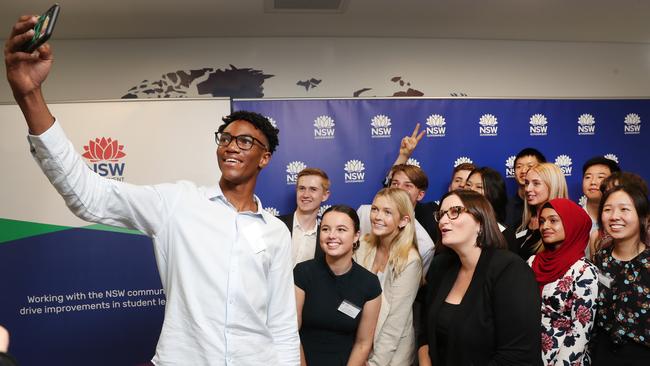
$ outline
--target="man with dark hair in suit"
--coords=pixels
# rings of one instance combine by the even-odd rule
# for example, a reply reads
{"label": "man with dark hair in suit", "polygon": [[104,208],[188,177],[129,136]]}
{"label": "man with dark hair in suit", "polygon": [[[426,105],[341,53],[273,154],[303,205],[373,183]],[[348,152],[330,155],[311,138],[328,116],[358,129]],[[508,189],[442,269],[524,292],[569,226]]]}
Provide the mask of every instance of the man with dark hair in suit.
{"label": "man with dark hair in suit", "polygon": [[292,261],[294,266],[299,263],[323,254],[319,244],[319,217],[320,205],[328,199],[330,194],[330,181],[327,175],[323,170],[316,168],[304,168],[298,175],[296,187],[296,203],[297,207],[294,213],[284,215],[279,217],[287,226],[291,233],[292,239]]}
{"label": "man with dark hair in suit", "polygon": [[524,182],[526,174],[530,168],[538,164],[546,162],[545,156],[538,150],[534,148],[528,147],[521,150],[515,157],[514,166],[515,179],[518,185],[517,193],[509,199],[506,208],[506,226],[516,228],[521,224],[524,204],[523,200],[524,194]]}

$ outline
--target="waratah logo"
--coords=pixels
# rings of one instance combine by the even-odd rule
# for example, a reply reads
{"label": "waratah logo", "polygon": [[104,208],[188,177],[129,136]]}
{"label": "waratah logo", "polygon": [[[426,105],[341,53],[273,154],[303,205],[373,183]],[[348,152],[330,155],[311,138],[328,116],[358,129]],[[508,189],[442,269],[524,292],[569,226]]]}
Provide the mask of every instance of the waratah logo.
{"label": "waratah logo", "polygon": [[638,114],[634,113],[629,113],[631,114],[627,114],[624,120],[624,133],[627,134],[640,134],[641,122],[640,116]]}
{"label": "waratah logo", "polygon": [[584,195],[583,195],[579,198],[578,203],[579,205],[583,207],[585,206],[587,201],[587,197]]}
{"label": "waratah logo", "polygon": [[564,155],[560,155],[555,159],[554,163],[558,166],[565,176],[571,176],[572,166],[572,162],[571,158],[567,155],[562,154]]}
{"label": "waratah logo", "polygon": [[479,126],[480,136],[497,136],[498,123],[497,119],[494,115],[490,114],[485,114],[480,117],[479,123],[480,127]]}
{"label": "waratah logo", "polygon": [[542,114],[535,114],[531,116],[529,123],[530,123],[530,136],[547,136],[547,118]]}
{"label": "waratah logo", "polygon": [[515,176],[514,168],[514,164],[516,157],[517,156],[513,155],[507,158],[505,163],[506,169],[506,178],[514,178]]}
{"label": "waratah logo", "polygon": [[264,208],[267,212],[275,216],[279,216],[280,214],[278,210],[276,208],[272,207],[267,207],[265,208]]}
{"label": "waratah logo", "polygon": [[274,128],[278,128],[278,124],[277,123],[272,117],[266,116],[266,117]]}
{"label": "waratah logo", "polygon": [[604,158],[611,160],[619,164],[619,160],[617,156],[615,154],[609,153],[604,155]]}
{"label": "waratah logo", "polygon": [[578,121],[578,135],[595,135],[595,118],[590,114],[586,113],[579,116]]}
{"label": "waratah logo", "polygon": [[463,156],[461,156],[454,161],[454,168],[460,165],[465,163],[469,163],[472,164],[473,162],[470,158]]}
{"label": "waratah logo", "polygon": [[391,120],[388,116],[384,115],[378,115],[372,118],[371,127],[371,138],[391,138]]}
{"label": "waratah logo", "polygon": [[286,168],[287,175],[286,177],[286,181],[288,185],[295,185],[297,182],[297,177],[298,173],[307,167],[306,164],[300,161],[293,161],[288,164]]}
{"label": "waratah logo", "polygon": [[332,206],[330,205],[323,205],[319,207],[318,217],[322,217],[323,213],[330,207]]}
{"label": "waratah logo", "polygon": [[344,165],[345,175],[345,183],[359,183],[364,182],[365,170],[364,164],[359,160],[350,160]]}
{"label": "waratah logo", "polygon": [[314,137],[317,139],[334,139],[335,129],[334,127],[335,125],[334,121],[330,116],[324,115],[316,118],[314,122]]}
{"label": "waratah logo", "polygon": [[90,140],[88,145],[83,146],[84,152],[82,156],[92,163],[90,166],[93,171],[101,176],[121,181],[125,178],[123,176],[125,166],[125,162],[119,162],[119,160],[125,157],[124,146],[119,144],[117,140],[110,138],[101,137]]}
{"label": "waratah logo", "polygon": [[444,137],[446,130],[445,124],[446,124],[444,117],[438,114],[433,114],[427,118],[427,122],[426,123],[427,127],[426,129],[426,133],[428,137]]}
{"label": "waratah logo", "polygon": [[420,167],[420,163],[415,159],[413,158],[409,158],[406,162],[405,164],[408,165],[417,166],[415,167]]}

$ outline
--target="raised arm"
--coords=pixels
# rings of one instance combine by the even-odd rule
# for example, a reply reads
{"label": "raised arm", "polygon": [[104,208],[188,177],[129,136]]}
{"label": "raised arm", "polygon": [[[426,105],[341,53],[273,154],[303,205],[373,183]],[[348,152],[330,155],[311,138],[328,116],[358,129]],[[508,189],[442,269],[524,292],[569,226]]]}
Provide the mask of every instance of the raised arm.
{"label": "raised arm", "polygon": [[48,178],[64,199],[73,213],[84,220],[111,225],[137,229],[152,236],[160,228],[179,193],[170,186],[139,187],[105,179],[92,172],[68,140],[60,126],[55,121],[46,104],[40,88],[50,72],[53,60],[53,56],[50,46],[46,43],[30,54],[21,51],[22,44],[33,36],[33,28],[38,18],[34,16],[22,16],[14,26],[5,44],[4,51],[7,78],[16,101],[22,110],[29,129],[32,154]]}
{"label": "raised arm", "polygon": [[419,131],[420,125],[418,122],[410,136],[405,136],[401,141],[399,152],[397,157],[393,165],[403,164],[407,162],[410,157],[420,141],[424,135],[426,131],[425,130]]}
{"label": "raised arm", "polygon": [[34,135],[40,135],[52,126],[54,119],[46,104],[40,87],[49,74],[53,61],[53,53],[48,43],[44,44],[31,54],[19,51],[23,44],[32,37],[34,33],[33,28],[37,21],[38,16],[21,16],[18,21],[13,27],[4,47],[5,62],[7,77],[15,99],[22,111],[27,123],[30,133]]}

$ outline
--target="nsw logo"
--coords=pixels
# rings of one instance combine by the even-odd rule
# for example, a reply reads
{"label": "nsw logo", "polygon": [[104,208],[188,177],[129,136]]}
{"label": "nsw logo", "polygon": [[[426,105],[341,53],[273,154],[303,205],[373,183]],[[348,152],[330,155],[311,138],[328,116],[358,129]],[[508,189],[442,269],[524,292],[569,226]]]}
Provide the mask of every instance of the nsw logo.
{"label": "nsw logo", "polygon": [[634,113],[629,113],[631,114],[627,114],[624,120],[624,133],[627,134],[640,134],[641,122],[640,116],[638,114]]}
{"label": "nsw logo", "polygon": [[125,167],[125,163],[119,161],[127,155],[124,151],[124,145],[120,145],[118,141],[111,138],[101,137],[89,141],[88,145],[83,146],[84,152],[81,156],[88,160],[91,169],[100,176],[121,181],[125,180],[123,176]]}
{"label": "nsw logo", "polygon": [[547,134],[548,122],[546,117],[542,114],[535,114],[531,116],[529,123],[530,123],[530,136],[546,136]]}
{"label": "nsw logo", "polygon": [[579,198],[578,203],[578,205],[582,207],[585,207],[587,202],[587,197],[584,195],[583,195]]}
{"label": "nsw logo", "polygon": [[279,216],[280,214],[280,213],[277,208],[271,207],[265,207],[264,210],[266,210],[266,211],[274,216]]}
{"label": "nsw logo", "polygon": [[360,183],[364,182],[365,172],[365,167],[363,163],[359,160],[350,160],[344,165],[345,175],[345,183]]}
{"label": "nsw logo", "polygon": [[506,178],[513,178],[515,177],[514,164],[516,157],[515,155],[511,155],[506,159],[505,164],[506,168],[505,172]]}
{"label": "nsw logo", "polygon": [[371,125],[371,138],[391,138],[391,120],[388,116],[380,114],[372,118]]}
{"label": "nsw logo", "polygon": [[413,158],[409,158],[406,162],[405,165],[410,165],[418,167],[421,167],[420,162]]}
{"label": "nsw logo", "polygon": [[498,130],[498,123],[497,119],[494,115],[490,114],[485,114],[480,117],[479,123],[480,127],[479,128],[480,136],[497,136]]}
{"label": "nsw logo", "polygon": [[426,126],[427,125],[426,131],[427,137],[444,137],[446,132],[446,126],[445,128],[446,123],[444,117],[438,114],[433,114],[427,118]]}
{"label": "nsw logo", "polygon": [[604,158],[611,160],[617,163],[618,164],[620,164],[619,159],[616,154],[610,153],[604,155]]}
{"label": "nsw logo", "polygon": [[286,181],[287,185],[293,185],[297,184],[297,177],[298,173],[307,167],[305,163],[300,161],[292,161],[287,165],[286,170],[287,175],[286,177]]}
{"label": "nsw logo", "polygon": [[318,217],[320,218],[329,207],[331,207],[331,205],[323,205],[319,207]]}
{"label": "nsw logo", "polygon": [[565,176],[571,176],[572,168],[572,159],[567,155],[562,154],[557,157],[556,158],[554,162],[560,169]]}
{"label": "nsw logo", "polygon": [[461,156],[454,161],[454,168],[462,164],[466,163],[473,164],[473,162],[470,158],[463,156]]}
{"label": "nsw logo", "polygon": [[277,121],[275,121],[272,117],[266,116],[265,116],[269,121],[273,127],[277,129],[278,127]]}
{"label": "nsw logo", "polygon": [[590,114],[586,113],[579,116],[578,121],[578,135],[595,135],[595,118]]}
{"label": "nsw logo", "polygon": [[335,136],[335,127],[334,129],[335,124],[334,120],[330,117],[326,115],[318,116],[314,121],[314,139],[333,139]]}

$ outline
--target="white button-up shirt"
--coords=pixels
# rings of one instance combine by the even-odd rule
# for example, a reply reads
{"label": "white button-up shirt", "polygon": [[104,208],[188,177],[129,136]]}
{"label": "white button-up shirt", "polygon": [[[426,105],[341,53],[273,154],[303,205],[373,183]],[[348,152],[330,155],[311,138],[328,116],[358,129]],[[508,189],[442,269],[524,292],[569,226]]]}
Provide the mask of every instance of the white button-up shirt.
{"label": "white button-up shirt", "polygon": [[91,171],[68,140],[56,121],[51,128],[40,136],[28,136],[34,157],[73,213],[88,221],[140,230],[152,238],[161,281],[167,298],[163,327],[152,363],[159,365],[299,365],[299,343],[292,271],[290,235],[285,225],[264,209],[256,196],[258,212],[239,212],[229,203],[219,187],[198,187],[188,181],[150,186],[138,186],[102,178]]}
{"label": "white button-up shirt", "polygon": [[316,245],[319,245],[316,242],[318,224],[317,220],[314,227],[308,230],[305,230],[301,227],[296,213],[294,211],[292,235],[292,257],[294,266],[297,264],[307,260],[313,259],[315,255]]}

